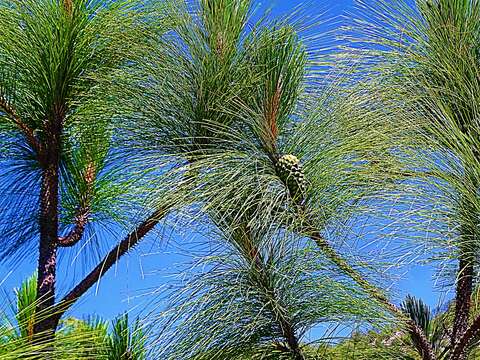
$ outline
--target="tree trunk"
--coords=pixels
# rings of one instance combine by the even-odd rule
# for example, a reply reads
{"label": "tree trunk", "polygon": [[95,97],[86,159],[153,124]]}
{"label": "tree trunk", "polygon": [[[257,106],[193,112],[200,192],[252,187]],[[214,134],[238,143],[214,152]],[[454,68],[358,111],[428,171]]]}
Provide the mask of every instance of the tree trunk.
{"label": "tree trunk", "polygon": [[458,279],[456,288],[455,311],[454,325],[452,334],[454,339],[457,339],[463,335],[467,329],[471,305],[471,298],[473,287],[473,282],[474,268],[472,262],[467,258],[462,258],[459,262]]}
{"label": "tree trunk", "polygon": [[42,177],[42,183],[40,195],[40,212],[39,221],[40,235],[39,254],[37,272],[38,270],[37,289],[36,320],[34,330],[35,334],[41,333],[55,329],[56,324],[52,323],[52,317],[47,314],[53,310],[55,300],[56,260],[58,229],[58,167],[51,163],[43,172]]}
{"label": "tree trunk", "polygon": [[[472,261],[469,260],[469,257],[462,257],[459,262],[458,280],[457,281],[455,303],[455,314],[451,341],[453,349],[458,349],[457,345],[467,330],[469,320],[471,305],[471,298],[472,294],[474,269]],[[461,353],[452,354],[451,360],[465,360],[467,355],[465,351]]]}
{"label": "tree trunk", "polygon": [[287,341],[290,350],[293,356],[294,360],[306,360],[300,348],[297,337],[296,338],[295,332],[291,324],[282,317],[279,320],[282,328],[282,332],[284,337]]}
{"label": "tree trunk", "polygon": [[[473,245],[476,239],[476,206],[466,195],[462,195],[460,203],[459,216],[461,223],[458,261],[459,261],[457,276],[455,299],[455,312],[452,331],[451,346],[452,349],[458,349],[457,345],[460,341],[468,328],[471,309],[471,298],[473,289],[474,269],[474,250]],[[473,197],[475,196],[477,185],[475,180],[467,176],[465,180]],[[466,360],[466,352],[455,354],[455,358],[451,357],[452,360]]]}
{"label": "tree trunk", "polygon": [[40,162],[42,169],[42,175],[40,196],[39,203],[39,226],[40,236],[38,266],[37,295],[37,302],[35,312],[36,315],[34,329],[34,334],[42,334],[41,340],[45,341],[53,337],[57,324],[55,317],[50,313],[54,310],[55,298],[56,266],[56,260],[58,232],[59,172],[60,146],[60,140],[61,126],[63,119],[63,111],[59,108],[54,110],[54,114],[49,120],[46,128],[48,139],[40,155]]}
{"label": "tree trunk", "polygon": [[457,341],[455,346],[452,351],[449,359],[454,360],[464,358],[468,355],[467,350],[469,346],[474,339],[477,339],[480,333],[480,316],[477,316],[472,323],[463,336]]}

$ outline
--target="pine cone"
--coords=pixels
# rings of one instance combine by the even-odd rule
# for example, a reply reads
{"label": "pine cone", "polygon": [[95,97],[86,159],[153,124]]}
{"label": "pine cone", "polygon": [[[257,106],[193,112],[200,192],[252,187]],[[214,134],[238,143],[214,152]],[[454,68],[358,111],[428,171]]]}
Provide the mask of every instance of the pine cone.
{"label": "pine cone", "polygon": [[276,166],[276,170],[278,175],[282,181],[288,188],[291,196],[296,200],[303,201],[307,185],[302,167],[299,160],[296,156],[289,154],[280,157],[277,162]]}

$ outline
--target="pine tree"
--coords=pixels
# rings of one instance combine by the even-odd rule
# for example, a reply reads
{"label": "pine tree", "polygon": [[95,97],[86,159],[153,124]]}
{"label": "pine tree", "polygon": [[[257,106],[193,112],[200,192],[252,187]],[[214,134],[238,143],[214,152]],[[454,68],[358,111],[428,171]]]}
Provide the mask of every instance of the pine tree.
{"label": "pine tree", "polygon": [[[120,78],[120,69],[124,70],[140,60],[149,41],[168,28],[165,21],[161,20],[159,7],[127,1],[24,1],[10,0],[0,2],[0,151],[0,191],[2,198],[0,208],[1,260],[32,259],[32,250],[38,247],[38,272],[36,314],[33,332],[53,335],[61,315],[83,294],[124,254],[135,244],[141,234],[155,226],[162,213],[158,209],[121,242],[74,288],[62,299],[58,300],[56,287],[57,259],[59,253],[67,253],[76,245],[85,246],[89,237],[94,244],[96,230],[109,223],[121,224],[135,207],[131,175],[121,171],[126,167],[122,146],[116,143],[113,118],[121,117],[121,107],[115,94],[104,91],[108,84],[125,80]],[[93,254],[98,254],[98,247],[93,246]],[[125,203],[132,204],[127,210]],[[118,159],[123,155],[123,164]]]}

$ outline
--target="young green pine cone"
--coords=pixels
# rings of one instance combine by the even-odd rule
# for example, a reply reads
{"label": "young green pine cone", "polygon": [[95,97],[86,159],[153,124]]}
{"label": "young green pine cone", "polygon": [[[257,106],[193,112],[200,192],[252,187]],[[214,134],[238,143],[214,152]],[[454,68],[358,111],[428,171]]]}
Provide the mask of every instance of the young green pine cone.
{"label": "young green pine cone", "polygon": [[288,188],[291,196],[295,199],[299,200],[303,200],[307,185],[302,167],[301,167],[299,159],[296,156],[289,154],[280,157],[277,162],[276,166],[276,170],[278,175],[282,181]]}

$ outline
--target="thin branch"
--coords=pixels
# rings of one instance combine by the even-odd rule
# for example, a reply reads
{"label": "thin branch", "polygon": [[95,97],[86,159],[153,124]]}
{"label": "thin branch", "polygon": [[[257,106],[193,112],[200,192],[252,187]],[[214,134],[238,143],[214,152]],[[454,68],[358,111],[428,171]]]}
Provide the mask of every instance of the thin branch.
{"label": "thin branch", "polygon": [[80,241],[84,234],[85,228],[88,223],[88,218],[90,214],[90,204],[93,192],[93,188],[94,184],[96,171],[95,166],[93,162],[89,162],[86,169],[84,179],[87,187],[85,196],[84,203],[79,209],[75,218],[75,225],[73,229],[65,236],[58,238],[58,245],[62,247],[69,247],[73,246]]}
{"label": "thin branch", "polygon": [[81,209],[75,218],[75,225],[73,229],[66,235],[58,238],[57,242],[60,247],[71,247],[75,245],[80,241],[83,236],[88,220],[89,213],[90,211],[88,207],[82,208]]}
{"label": "thin branch", "polygon": [[318,231],[314,230],[308,232],[309,236],[318,246],[325,255],[341,270],[363,289],[369,295],[376,300],[399,320],[405,323],[407,326],[408,331],[417,349],[423,360],[435,360],[437,359],[430,344],[423,331],[395,305],[389,301],[389,300],[382,291],[365,279],[359,272],[354,269],[334,250],[323,236]]}
{"label": "thin branch", "polygon": [[264,115],[265,119],[264,132],[263,136],[265,137],[264,141],[266,145],[270,148],[275,151],[278,134],[278,126],[277,122],[280,109],[280,103],[282,95],[282,81],[281,76],[278,80],[275,91],[271,99],[268,99],[265,105],[265,113]]}
{"label": "thin branch", "polygon": [[64,0],[64,8],[66,12],[69,16],[72,16],[73,14],[73,0]]}
{"label": "thin branch", "polygon": [[243,230],[243,237],[246,241],[239,244],[244,246],[245,251],[244,254],[248,261],[252,263],[260,276],[261,285],[265,288],[268,303],[272,305],[271,309],[275,315],[281,330],[282,334],[288,345],[288,348],[283,347],[283,350],[287,350],[286,352],[293,355],[295,360],[304,360],[305,358],[302,351],[293,325],[285,315],[275,304],[279,302],[274,290],[270,284],[267,271],[259,249],[254,244],[251,233],[248,228],[248,226],[242,226]]}
{"label": "thin branch", "polygon": [[0,97],[0,109],[4,111],[11,119],[15,125],[19,128],[27,140],[29,144],[38,156],[40,154],[41,146],[40,142],[38,140],[35,136],[33,130],[21,120],[13,106],[12,106],[2,97]]}
{"label": "thin branch", "polygon": [[161,208],[157,210],[145,220],[132,232],[128,235],[113,248],[93,270],[70,291],[57,305],[58,310],[55,316],[59,319],[72,304],[85,293],[115,264],[117,260],[127,253],[140,242],[141,239],[159,223],[164,216],[168,213],[169,208]]}
{"label": "thin branch", "polygon": [[[399,320],[405,324],[417,350],[424,360],[437,360],[432,347],[422,329],[416,325],[414,321],[403,313],[404,312],[391,302],[382,291],[364,278],[361,274],[348,264],[348,262],[339,254],[335,250],[321,234],[314,224],[307,222],[303,227],[303,233],[310,237],[317,245],[324,255],[366,292],[370,296],[378,302]],[[295,196],[295,190],[290,187],[288,183],[282,180],[287,188],[294,207],[301,217],[305,217],[306,213],[305,207],[301,198]],[[307,219],[311,217],[306,216]]]}

